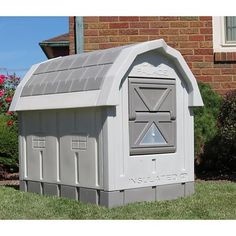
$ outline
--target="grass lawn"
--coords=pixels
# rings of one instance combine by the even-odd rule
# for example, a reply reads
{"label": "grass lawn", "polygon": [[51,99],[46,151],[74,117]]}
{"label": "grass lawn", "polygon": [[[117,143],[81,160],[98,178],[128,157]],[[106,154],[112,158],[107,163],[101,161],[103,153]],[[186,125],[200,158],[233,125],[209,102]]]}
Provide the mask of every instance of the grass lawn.
{"label": "grass lawn", "polygon": [[42,196],[32,193],[27,193],[21,192],[10,187],[0,187],[0,219],[236,219],[236,183],[224,181],[202,181],[195,184],[196,192],[193,196],[176,200],[146,203],[140,203],[130,204],[126,206],[110,209],[90,204],[84,204],[76,201],[53,197]]}

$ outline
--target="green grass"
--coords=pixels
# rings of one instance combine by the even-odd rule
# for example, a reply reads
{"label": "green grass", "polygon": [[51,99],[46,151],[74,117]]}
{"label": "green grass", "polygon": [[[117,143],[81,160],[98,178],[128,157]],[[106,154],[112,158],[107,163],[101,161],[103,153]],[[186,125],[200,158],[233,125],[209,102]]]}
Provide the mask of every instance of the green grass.
{"label": "green grass", "polygon": [[236,219],[236,183],[223,181],[209,181],[207,182],[197,182],[195,186],[196,188],[196,192],[193,196],[170,201],[166,201],[146,203],[140,203],[130,204],[126,206],[110,209],[90,204],[84,204],[76,201],[53,197],[42,196],[32,193],[27,193],[21,192],[10,187],[0,187],[0,219]]}

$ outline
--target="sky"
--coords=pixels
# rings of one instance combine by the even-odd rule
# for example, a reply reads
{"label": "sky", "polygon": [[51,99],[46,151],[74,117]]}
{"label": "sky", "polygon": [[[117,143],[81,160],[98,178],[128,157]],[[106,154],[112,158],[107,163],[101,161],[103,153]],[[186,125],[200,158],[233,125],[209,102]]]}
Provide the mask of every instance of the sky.
{"label": "sky", "polygon": [[39,42],[68,32],[69,30],[68,17],[61,17],[57,16],[47,17],[8,17],[0,16],[0,74],[7,74],[5,73],[11,74],[15,73],[22,78],[29,68],[34,64],[47,60],[46,56],[39,45]]}

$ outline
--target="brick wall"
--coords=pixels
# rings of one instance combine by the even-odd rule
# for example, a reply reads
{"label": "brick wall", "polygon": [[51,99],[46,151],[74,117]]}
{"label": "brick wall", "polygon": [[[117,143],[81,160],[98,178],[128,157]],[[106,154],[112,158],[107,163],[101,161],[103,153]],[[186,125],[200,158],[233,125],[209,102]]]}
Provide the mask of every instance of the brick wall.
{"label": "brick wall", "polygon": [[[213,53],[212,30],[212,17],[194,16],[196,17],[166,17],[162,16],[158,17],[135,17],[137,16],[129,17],[122,16],[108,17],[103,16],[101,17],[84,17],[84,50],[88,51],[108,48],[138,42],[163,38],[168,44],[181,52],[198,81],[202,81],[211,85],[213,89],[222,94],[223,94],[230,89],[236,89],[236,53]],[[71,41],[70,52],[72,55],[74,52],[74,34],[73,36],[74,23],[73,16],[70,19],[70,37]]]}
{"label": "brick wall", "polygon": [[75,54],[75,46],[76,48],[75,41],[75,17],[69,17],[69,43],[70,41],[69,46],[69,52],[70,56],[71,54]]}

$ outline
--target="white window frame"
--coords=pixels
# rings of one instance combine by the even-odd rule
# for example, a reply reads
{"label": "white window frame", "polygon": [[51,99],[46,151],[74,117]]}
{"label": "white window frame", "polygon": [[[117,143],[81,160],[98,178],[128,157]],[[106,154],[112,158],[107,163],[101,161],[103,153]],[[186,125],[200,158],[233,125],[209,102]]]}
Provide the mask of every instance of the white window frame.
{"label": "white window frame", "polygon": [[213,46],[214,52],[236,52],[236,42],[234,43],[233,41],[232,43],[226,42],[225,22],[225,17],[223,16],[214,16],[213,19]]}

